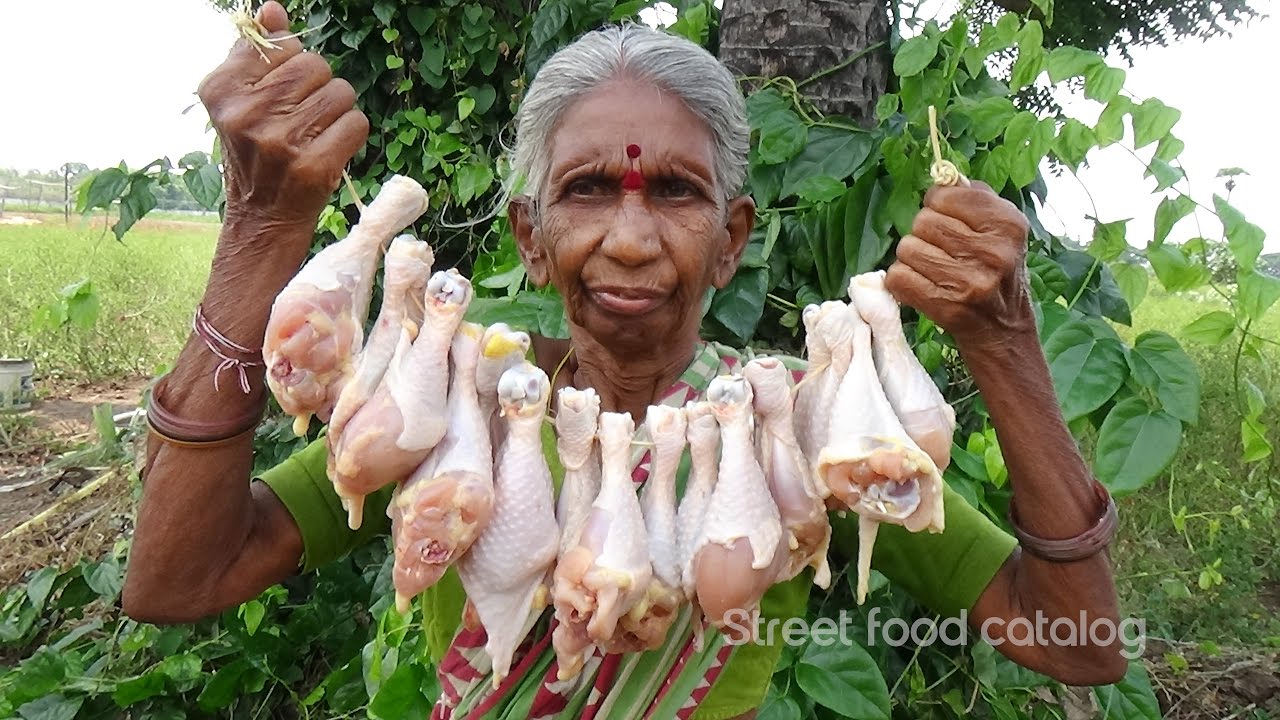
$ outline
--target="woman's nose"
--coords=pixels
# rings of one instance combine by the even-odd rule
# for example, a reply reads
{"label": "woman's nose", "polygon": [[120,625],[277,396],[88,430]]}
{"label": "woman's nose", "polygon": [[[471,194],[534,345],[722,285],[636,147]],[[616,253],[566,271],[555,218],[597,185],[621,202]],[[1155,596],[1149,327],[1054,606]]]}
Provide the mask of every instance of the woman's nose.
{"label": "woman's nose", "polygon": [[653,261],[661,255],[662,249],[658,234],[658,224],[643,199],[636,197],[627,197],[622,200],[621,206],[611,227],[604,238],[600,248],[608,256],[621,264],[629,266],[639,266]]}

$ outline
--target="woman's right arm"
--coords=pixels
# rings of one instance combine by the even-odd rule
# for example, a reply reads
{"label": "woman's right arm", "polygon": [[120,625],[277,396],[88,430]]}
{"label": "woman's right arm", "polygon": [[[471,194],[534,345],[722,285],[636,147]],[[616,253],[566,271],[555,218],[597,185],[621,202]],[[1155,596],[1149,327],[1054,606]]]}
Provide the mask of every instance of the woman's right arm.
{"label": "woman's right arm", "polygon": [[[269,61],[242,39],[223,64],[201,83],[199,93],[222,143],[227,209],[202,304],[207,321],[228,339],[247,347],[261,347],[272,303],[306,257],[319,213],[339,182],[343,168],[368,138],[368,119],[354,107],[355,93],[347,82],[332,78],[328,63],[318,55],[302,52],[297,39],[277,40],[278,50],[264,49]],[[185,622],[207,616],[250,599],[296,570],[303,547],[297,524],[268,487],[251,481],[253,433],[246,433],[229,444],[206,448],[175,445],[150,435],[143,477],[143,490],[123,593],[124,611],[135,619],[152,622]],[[212,424],[231,422],[261,408],[268,398],[262,367],[249,369],[249,394],[226,373],[217,392],[212,381],[220,361],[195,334],[190,336],[172,371],[156,388],[165,409],[178,418]],[[268,2],[257,18],[275,36],[288,30],[287,14],[278,3]]]}

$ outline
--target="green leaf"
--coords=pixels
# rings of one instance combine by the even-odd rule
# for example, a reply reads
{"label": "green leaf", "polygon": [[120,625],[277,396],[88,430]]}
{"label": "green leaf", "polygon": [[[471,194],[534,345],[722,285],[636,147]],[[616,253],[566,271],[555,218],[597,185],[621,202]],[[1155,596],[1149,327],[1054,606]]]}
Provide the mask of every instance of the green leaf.
{"label": "green leaf", "polygon": [[1248,463],[1261,461],[1272,455],[1273,448],[1266,436],[1266,427],[1258,420],[1251,418],[1243,418],[1241,423],[1242,460]]}
{"label": "green leaf", "polygon": [[1095,66],[1105,64],[1100,56],[1093,52],[1070,46],[1061,46],[1050,51],[1046,60],[1046,66],[1051,82],[1055,84],[1069,78],[1082,75]]}
{"label": "green leaf", "polygon": [[1214,194],[1214,203],[1215,209],[1223,225],[1224,233],[1227,237],[1230,249],[1240,268],[1250,270],[1254,268],[1264,245],[1265,234],[1261,228],[1247,221],[1241,212],[1220,196]]}
{"label": "green leaf", "polygon": [[1032,285],[1040,284],[1037,290],[1039,300],[1048,302],[1065,295],[1069,286],[1070,282],[1061,265],[1052,258],[1036,252],[1027,254],[1026,261],[1027,266],[1031,273]]}
{"label": "green leaf", "polygon": [[1239,270],[1237,276],[1238,295],[1241,309],[1246,317],[1255,321],[1260,320],[1265,312],[1280,299],[1280,279],[1260,273],[1256,270]]}
{"label": "green leaf", "polygon": [[1106,223],[1101,223],[1095,220],[1093,234],[1093,240],[1087,248],[1088,254],[1105,262],[1115,260],[1129,247],[1126,238],[1126,227],[1128,219]]}
{"label": "green leaf", "polygon": [[52,566],[47,566],[38,570],[27,583],[26,592],[28,599],[37,610],[42,610],[54,583],[57,579],[59,574],[58,569]]}
{"label": "green leaf", "polygon": [[394,28],[385,28],[382,32],[382,36],[385,42],[392,43],[396,41],[399,38],[400,34],[398,30]]}
{"label": "green leaf", "polygon": [[410,24],[418,35],[425,35],[430,27],[434,24],[438,14],[438,10],[415,5],[411,5],[406,9]]}
{"label": "green leaf", "polygon": [[150,189],[152,178],[144,176],[134,176],[126,194],[121,197],[118,221],[112,225],[112,231],[118,241],[122,239],[125,233],[139,220],[156,207],[157,201]]}
{"label": "green leaf", "polygon": [[183,653],[164,658],[158,665],[157,669],[174,682],[180,686],[191,682],[199,678],[202,673],[202,659],[194,653]]}
{"label": "green leaf", "polygon": [[251,600],[241,606],[241,613],[245,624],[246,632],[250,635],[254,635],[260,627],[261,623],[265,616],[265,606],[259,600]]}
{"label": "green leaf", "polygon": [[1124,135],[1124,128],[1123,119],[1133,106],[1128,97],[1117,95],[1108,104],[1100,114],[1095,130],[1099,146],[1104,148],[1123,139]]}
{"label": "green leaf", "polygon": [[898,49],[893,62],[893,72],[900,77],[906,77],[916,75],[924,70],[936,57],[941,36],[922,34],[906,40]]}
{"label": "green leaf", "polygon": [[403,718],[425,718],[431,714],[433,702],[425,696],[422,690],[428,680],[426,673],[421,666],[411,662],[399,665],[383,683],[369,705],[369,714],[371,718],[387,720],[399,720]]}
{"label": "green leaf", "polygon": [[1147,294],[1149,282],[1149,276],[1147,270],[1142,266],[1135,264],[1117,262],[1110,265],[1110,269],[1123,296],[1125,301],[1132,310],[1136,310]]}
{"label": "green leaf", "polygon": [[459,120],[464,120],[471,115],[476,106],[476,100],[468,96],[465,96],[459,99],[457,111]]}
{"label": "green leaf", "polygon": [[1095,697],[1102,712],[1103,720],[1159,720],[1162,716],[1158,703],[1150,684],[1145,667],[1141,660],[1131,660],[1125,676],[1119,683],[1094,688]]}
{"label": "green leaf", "polygon": [[70,698],[58,693],[43,696],[38,699],[20,706],[17,711],[19,716],[25,720],[72,720],[79,711],[85,700],[83,696]]}
{"label": "green leaf", "polygon": [[755,269],[738,272],[725,288],[716,291],[709,313],[741,342],[745,342],[752,337],[762,314],[768,289],[769,274],[767,269]]}
{"label": "green leaf", "polygon": [[390,25],[394,18],[397,7],[399,3],[394,0],[378,0],[373,7],[373,13],[384,26]]}
{"label": "green leaf", "polygon": [[197,703],[201,710],[210,712],[229,706],[238,696],[240,685],[240,679],[250,667],[249,661],[242,658],[234,661],[218,670],[204,686],[197,698]]}
{"label": "green leaf", "polygon": [[1158,158],[1153,158],[1146,168],[1143,177],[1154,177],[1157,181],[1156,192],[1161,192],[1172,187],[1186,175],[1181,168],[1175,167]]}
{"label": "green leaf", "polygon": [[1190,340],[1215,346],[1220,344],[1233,333],[1236,328],[1235,316],[1223,311],[1213,311],[1203,315],[1183,328],[1182,335]]}
{"label": "green leaf", "polygon": [[796,187],[795,192],[802,200],[817,204],[826,203],[844,194],[846,187],[843,182],[831,177],[818,175],[807,178]]}
{"label": "green leaf", "polygon": [[469,163],[459,167],[455,173],[453,185],[457,202],[464,205],[481,196],[490,188],[494,180],[494,174],[489,164]]}
{"label": "green leaf", "polygon": [[962,114],[968,117],[972,122],[971,132],[977,142],[988,142],[999,136],[1009,124],[1010,120],[1016,115],[1017,111],[1012,101],[1005,97],[988,97],[975,104],[962,106]]}
{"label": "green leaf", "polygon": [[119,566],[116,560],[109,558],[100,562],[92,564],[85,568],[83,576],[89,587],[97,593],[100,597],[108,602],[113,602],[120,592],[122,587],[122,580]]}
{"label": "green leaf", "polygon": [[1182,112],[1166,105],[1157,98],[1149,98],[1139,105],[1132,107],[1131,114],[1135,138],[1134,143],[1135,149],[1140,148],[1157,141],[1169,133],[1180,117]]}
{"label": "green leaf", "polygon": [[125,191],[129,183],[129,176],[119,168],[108,168],[94,174],[84,181],[86,189],[80,196],[77,205],[77,211],[84,212],[91,209],[108,207]]}
{"label": "green leaf", "polygon": [[1205,283],[1209,278],[1209,272],[1201,263],[1190,261],[1182,247],[1164,244],[1156,247],[1148,246],[1146,253],[1157,277],[1166,290],[1173,292],[1193,289]]}
{"label": "green leaf", "polygon": [[404,59],[394,54],[388,54],[385,59],[385,65],[387,69],[394,70],[401,68],[404,64]]}
{"label": "green leaf", "polygon": [[165,689],[165,675],[157,671],[150,671],[138,677],[120,682],[112,693],[112,699],[119,707],[123,708],[164,693]]}
{"label": "green leaf", "polygon": [[1092,66],[1085,71],[1085,97],[1103,103],[1109,103],[1118,97],[1126,78],[1126,71],[1118,68],[1112,68],[1104,64],[1098,64]]}
{"label": "green leaf", "polygon": [[796,701],[789,697],[780,693],[775,685],[770,684],[764,702],[756,716],[756,720],[800,720],[803,716],[800,708]]}
{"label": "green leaf", "polygon": [[1043,69],[1046,55],[1044,48],[1037,44],[1033,45],[1020,44],[1019,53],[1011,74],[1010,87],[1016,91],[1034,83]]}
{"label": "green leaf", "polygon": [[1247,416],[1255,419],[1261,416],[1266,407],[1266,401],[1265,396],[1261,389],[1251,381],[1243,378],[1242,383],[1248,411]]}
{"label": "green leaf", "polygon": [[183,182],[195,200],[204,208],[208,210],[216,210],[222,193],[223,181],[221,173],[216,165],[207,164],[186,171],[183,175]]}
{"label": "green leaf", "polygon": [[1195,202],[1189,197],[1180,194],[1171,198],[1167,197],[1162,200],[1156,209],[1154,233],[1151,243],[1158,246],[1162,245],[1178,222],[1193,212],[1195,208]]}
{"label": "green leaf", "polygon": [[797,685],[815,702],[844,716],[866,720],[887,720],[890,716],[890,700],[886,683],[880,667],[860,645],[834,643],[825,647],[811,642],[794,668]]}
{"label": "green leaf", "polygon": [[1055,389],[1065,417],[1068,422],[1094,411],[1108,401],[1120,387],[1128,372],[1123,346],[1118,340],[1096,337],[1089,324],[1075,319],[1058,328],[1045,344],[1045,355],[1048,360]]}
{"label": "green leaf", "polygon": [[1108,414],[1099,431],[1094,463],[1096,476],[1115,494],[1125,494],[1137,491],[1151,482],[1172,461],[1182,437],[1182,424],[1176,417],[1164,411],[1151,411],[1143,399],[1131,397],[1116,404]]}
{"label": "green leaf", "polygon": [[803,150],[787,164],[779,197],[789,197],[799,193],[799,187],[809,179],[818,176],[827,176],[841,182],[852,175],[868,159],[875,146],[874,138],[870,133],[818,126],[808,129],[807,140]]}
{"label": "green leaf", "polygon": [[761,162],[768,164],[777,164],[785,162],[796,156],[806,146],[808,131],[807,127],[793,110],[790,103],[773,90],[765,90],[754,94],[747,100],[746,109],[752,127],[759,130],[758,150]]}
{"label": "green leaf", "polygon": [[1148,331],[1138,336],[1128,357],[1132,375],[1140,382],[1155,391],[1162,406],[1167,412],[1180,420],[1192,424],[1197,423],[1201,392],[1200,376],[1197,367],[1175,339],[1165,333],[1157,331]]}
{"label": "green leaf", "polygon": [[1062,161],[1074,168],[1078,167],[1086,158],[1089,151],[1097,146],[1097,139],[1093,129],[1073,118],[1068,118],[1060,130],[1053,144],[1053,151]]}

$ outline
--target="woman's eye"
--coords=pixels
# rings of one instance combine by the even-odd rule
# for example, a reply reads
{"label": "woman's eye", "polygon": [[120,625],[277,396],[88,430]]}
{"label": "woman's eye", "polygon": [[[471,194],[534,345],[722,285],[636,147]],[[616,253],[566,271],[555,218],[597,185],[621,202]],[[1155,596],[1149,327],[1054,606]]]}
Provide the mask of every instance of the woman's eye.
{"label": "woman's eye", "polygon": [[658,189],[662,196],[670,198],[687,198],[692,197],[698,193],[697,188],[693,184],[683,180],[673,179],[662,181]]}
{"label": "woman's eye", "polygon": [[566,189],[568,194],[576,196],[592,196],[600,194],[603,190],[603,184],[598,178],[581,178],[570,183]]}

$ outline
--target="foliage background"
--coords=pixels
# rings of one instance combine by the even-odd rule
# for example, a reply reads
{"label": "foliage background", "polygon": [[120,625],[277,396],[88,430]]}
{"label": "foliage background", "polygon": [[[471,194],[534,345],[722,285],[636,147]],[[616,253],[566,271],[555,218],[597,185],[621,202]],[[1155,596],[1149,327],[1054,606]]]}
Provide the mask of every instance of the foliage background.
{"label": "foliage background", "polygon": [[[926,108],[937,106],[949,159],[1017,204],[1033,221],[1029,270],[1042,340],[1065,416],[1098,476],[1120,497],[1143,490],[1164,470],[1201,412],[1201,375],[1179,342],[1166,332],[1126,333],[1134,312],[1149,294],[1197,290],[1213,294],[1217,304],[1191,309],[1181,336],[1230,349],[1229,384],[1237,424],[1223,435],[1239,447],[1239,473],[1266,474],[1274,468],[1267,404],[1275,399],[1263,359],[1276,342],[1254,331],[1280,295],[1280,281],[1257,268],[1263,235],[1222,196],[1195,199],[1182,191],[1176,109],[1124,92],[1124,73],[1092,51],[1049,43],[1053,5],[1046,0],[1022,15],[957,17],[947,25],[906,18],[916,35],[892,38],[894,76],[869,130],[815,110],[794,78],[763,78],[747,101],[753,133],[748,187],[759,207],[757,229],[736,279],[707,299],[706,337],[765,350],[800,351],[799,309],[839,295],[853,274],[887,266],[929,183]],[[0,672],[0,715],[33,718],[107,717],[126,711],[136,717],[301,715],[395,717],[426,714],[435,691],[431,661],[421,651],[419,614],[401,617],[390,607],[390,559],[379,543],[198,625],[159,628],[123,618],[117,610],[125,542],[110,557],[65,569],[46,568],[0,597],[0,641],[20,663]],[[367,201],[390,173],[409,173],[432,190],[434,212],[417,227],[445,264],[470,272],[481,291],[470,315],[480,322],[504,321],[550,336],[565,336],[558,297],[527,285],[495,196],[506,170],[501,147],[526,81],[553,49],[602,21],[632,18],[646,3],[605,0],[547,0],[534,8],[512,0],[446,1],[432,8],[389,0],[292,0],[289,11],[314,30],[305,37],[355,86],[376,133],[350,168],[357,193]],[[981,643],[962,648],[804,647],[785,654],[760,717],[1063,717],[1061,685],[1013,665]],[[1131,148],[1162,201],[1154,219],[1095,218],[1095,235],[1084,245],[1047,233],[1036,218],[1046,190],[1040,173],[1075,171],[1093,149],[1119,143]],[[915,351],[957,408],[960,421],[947,482],[1002,526],[1010,492],[997,438],[948,337],[926,320],[908,317]],[[221,187],[216,149],[130,171],[126,166],[100,171],[80,187],[80,208],[117,208],[117,238],[155,206],[156,189],[179,182],[205,207],[219,206]],[[1169,513],[1201,565],[1190,578],[1161,577],[1161,593],[1211,592],[1259,564],[1224,551],[1220,537],[1276,518],[1273,492],[1204,513],[1174,508],[1171,490]],[[1158,718],[1155,696],[1142,663],[1133,663],[1123,682],[1092,691],[1107,718]],[[1072,82],[1105,108],[1096,124],[1035,110],[1033,88]],[[715,48],[715,10],[709,2],[684,3],[672,30]],[[356,215],[354,197],[345,188],[320,218],[316,248],[343,236]],[[259,466],[271,465],[304,442],[277,420],[259,430]],[[1197,211],[1221,218],[1225,236],[1172,244],[1172,228]],[[880,577],[870,602],[910,621],[928,614]],[[814,593],[810,619],[855,607],[847,576],[828,594]],[[82,288],[50,307],[46,323],[72,324]],[[1141,252],[1129,248],[1124,235],[1133,222],[1153,222],[1155,239]]]}

